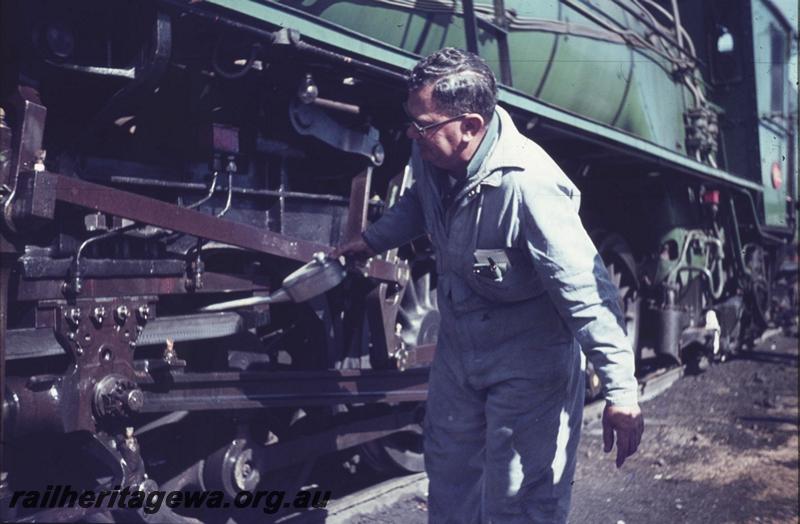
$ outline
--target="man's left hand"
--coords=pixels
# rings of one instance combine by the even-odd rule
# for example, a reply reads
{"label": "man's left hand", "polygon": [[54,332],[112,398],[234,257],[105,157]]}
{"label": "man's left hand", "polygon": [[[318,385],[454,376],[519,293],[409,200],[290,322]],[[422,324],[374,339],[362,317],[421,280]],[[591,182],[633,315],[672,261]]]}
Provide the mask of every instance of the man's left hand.
{"label": "man's left hand", "polygon": [[605,407],[602,421],[603,429],[604,451],[607,453],[611,451],[616,437],[617,450],[616,463],[617,468],[622,466],[626,458],[635,453],[640,443],[644,427],[644,420],[641,410],[638,405],[630,406],[617,406],[609,404]]}

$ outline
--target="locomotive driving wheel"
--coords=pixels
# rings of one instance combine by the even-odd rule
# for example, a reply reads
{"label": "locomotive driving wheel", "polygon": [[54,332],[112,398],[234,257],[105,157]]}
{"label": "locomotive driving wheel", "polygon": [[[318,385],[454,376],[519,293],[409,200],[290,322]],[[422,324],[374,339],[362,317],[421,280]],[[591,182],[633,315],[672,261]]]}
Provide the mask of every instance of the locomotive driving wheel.
{"label": "locomotive driving wheel", "polygon": [[762,329],[766,328],[771,320],[771,293],[769,267],[764,249],[756,244],[746,244],[744,248],[744,261],[749,274],[749,280],[746,289],[746,295],[749,308],[753,320],[757,328]]}
{"label": "locomotive driving wheel", "polygon": [[[435,288],[433,284],[432,270],[426,270],[407,284],[397,316],[399,334],[406,348],[410,350],[418,346],[433,344],[437,341],[440,321]],[[376,470],[389,473],[416,473],[424,471],[423,438],[421,424],[414,424],[410,428],[366,444],[362,447],[366,461]],[[422,420],[424,406],[421,404],[415,407],[416,412],[415,420]]]}
{"label": "locomotive driving wheel", "polygon": [[[612,233],[604,233],[593,236],[598,252],[603,260],[610,277],[618,291],[618,298],[622,313],[626,335],[629,343],[633,349],[636,361],[639,360],[638,344],[640,327],[640,301],[638,279],[636,274],[634,257],[630,248],[624,239],[620,235]],[[599,396],[602,390],[600,379],[591,363],[587,361],[586,368],[586,399],[593,399]]]}
{"label": "locomotive driving wheel", "polygon": [[411,282],[407,287],[400,306],[397,320],[401,327],[400,335],[406,347],[412,348],[417,346],[435,343],[438,337],[438,332],[440,321],[436,291],[432,286],[432,277],[431,272],[426,272]]}

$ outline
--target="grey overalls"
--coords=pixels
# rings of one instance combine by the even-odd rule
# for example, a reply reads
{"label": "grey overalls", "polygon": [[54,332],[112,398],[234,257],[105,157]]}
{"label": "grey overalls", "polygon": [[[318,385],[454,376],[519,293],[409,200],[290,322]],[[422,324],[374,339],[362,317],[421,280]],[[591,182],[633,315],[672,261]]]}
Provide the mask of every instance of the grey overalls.
{"label": "grey overalls", "polygon": [[579,191],[540,147],[520,134],[506,112],[498,107],[490,129],[467,171],[473,173],[447,209],[443,209],[441,184],[432,168],[421,162],[415,148],[410,165],[416,182],[395,205],[363,234],[366,241],[379,253],[427,233],[436,251],[438,279],[437,294],[442,323],[431,373],[425,423],[425,459],[429,480],[429,510],[430,522],[565,522],[567,516],[581,422],[584,382],[581,347],[591,360],[604,385],[605,398],[613,404],[630,405],[637,401],[633,354],[623,329],[617,291],[578,217]]}

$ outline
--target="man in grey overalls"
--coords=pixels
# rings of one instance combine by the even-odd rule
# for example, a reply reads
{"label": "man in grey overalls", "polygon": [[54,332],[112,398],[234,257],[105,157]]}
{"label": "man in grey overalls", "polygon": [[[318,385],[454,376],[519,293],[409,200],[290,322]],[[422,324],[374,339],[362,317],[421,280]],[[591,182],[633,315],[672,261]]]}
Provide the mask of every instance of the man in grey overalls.
{"label": "man in grey overalls", "polygon": [[473,523],[566,522],[584,399],[582,348],[601,378],[607,403],[603,420],[605,451],[611,451],[616,436],[618,467],[638,449],[644,422],[638,405],[633,353],[624,331],[617,291],[578,216],[579,191],[542,148],[519,133],[508,114],[497,106],[494,74],[478,56],[448,47],[418,62],[411,75],[406,110],[410,119],[407,135],[415,142],[410,164],[415,182],[392,208],[364,232],[363,239],[341,246],[335,254],[362,256],[383,252],[427,233],[436,252],[441,327],[430,378],[424,433],[425,462],[429,480],[429,522]]}

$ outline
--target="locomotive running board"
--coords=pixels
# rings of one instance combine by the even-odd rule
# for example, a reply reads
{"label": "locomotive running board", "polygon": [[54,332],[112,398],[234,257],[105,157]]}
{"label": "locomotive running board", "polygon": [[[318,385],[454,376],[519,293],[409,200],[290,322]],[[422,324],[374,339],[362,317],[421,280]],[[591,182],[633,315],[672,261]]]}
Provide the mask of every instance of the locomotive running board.
{"label": "locomotive running board", "polygon": [[[305,262],[311,260],[316,252],[331,252],[330,246],[292,238],[253,226],[236,222],[133,193],[49,172],[20,172],[19,177],[18,194],[14,213],[37,219],[53,220],[57,201],[128,219],[133,221],[183,233],[263,253]],[[406,283],[410,273],[405,262],[393,263],[373,257],[363,268],[362,275],[384,282]]]}

